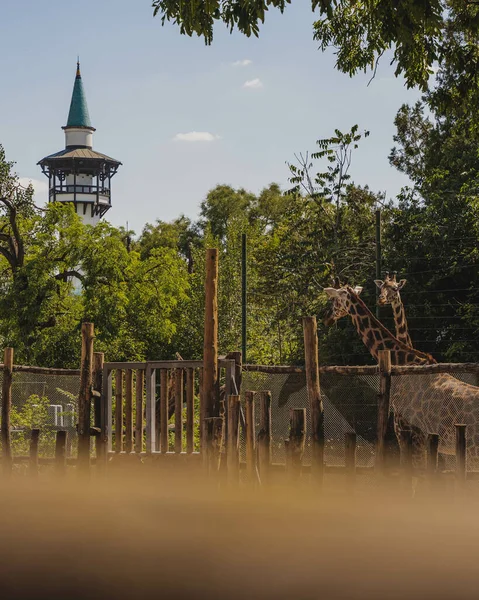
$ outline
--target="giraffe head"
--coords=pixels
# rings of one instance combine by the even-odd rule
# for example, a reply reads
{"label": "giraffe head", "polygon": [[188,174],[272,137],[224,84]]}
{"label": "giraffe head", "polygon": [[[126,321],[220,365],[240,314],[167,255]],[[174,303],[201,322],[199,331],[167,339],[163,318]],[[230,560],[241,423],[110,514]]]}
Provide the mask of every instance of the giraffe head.
{"label": "giraffe head", "polygon": [[387,272],[384,280],[375,280],[375,285],[379,288],[380,292],[378,300],[379,305],[393,304],[396,301],[400,301],[399,291],[403,288],[406,283],[405,278],[397,282],[396,277],[396,272],[394,272],[392,277],[389,277],[389,273]]}
{"label": "giraffe head", "polygon": [[324,319],[324,323],[326,326],[330,326],[336,322],[337,320],[350,314],[351,302],[351,292],[359,296],[363,288],[359,286],[353,288],[345,284],[344,286],[331,288],[324,288],[324,292],[332,299],[332,304]]}

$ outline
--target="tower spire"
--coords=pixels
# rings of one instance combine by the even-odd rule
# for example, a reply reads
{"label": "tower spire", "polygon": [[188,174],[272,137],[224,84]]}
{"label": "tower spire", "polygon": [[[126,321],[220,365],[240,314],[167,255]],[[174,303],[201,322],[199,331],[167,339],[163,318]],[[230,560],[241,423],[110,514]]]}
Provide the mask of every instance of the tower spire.
{"label": "tower spire", "polygon": [[79,58],[78,56],[76,74],[70,106],[68,118],[66,127],[73,127],[88,128],[92,129],[88,108],[81,75]]}

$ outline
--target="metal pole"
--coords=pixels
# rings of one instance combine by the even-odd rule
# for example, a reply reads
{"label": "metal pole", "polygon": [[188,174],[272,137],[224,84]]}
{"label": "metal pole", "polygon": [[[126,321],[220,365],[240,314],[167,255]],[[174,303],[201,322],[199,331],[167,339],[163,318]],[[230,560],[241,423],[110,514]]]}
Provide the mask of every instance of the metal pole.
{"label": "metal pole", "polygon": [[[376,279],[381,279],[381,264],[382,260],[381,249],[381,212],[379,208],[376,211]],[[379,320],[380,312],[380,307],[376,301],[376,316]],[[379,289],[376,285],[376,299],[378,299],[379,293]]]}
{"label": "metal pole", "polygon": [[242,361],[244,365],[246,362],[246,350],[247,328],[247,323],[246,319],[247,313],[247,296],[246,292],[247,288],[247,278],[246,265],[247,261],[246,240],[246,235],[244,232],[242,235]]}

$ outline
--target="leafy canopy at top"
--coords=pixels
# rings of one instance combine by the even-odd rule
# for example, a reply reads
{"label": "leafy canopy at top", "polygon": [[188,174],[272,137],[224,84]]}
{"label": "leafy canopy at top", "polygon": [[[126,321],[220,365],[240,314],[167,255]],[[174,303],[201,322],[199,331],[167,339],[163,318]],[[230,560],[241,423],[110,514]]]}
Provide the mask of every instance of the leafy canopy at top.
{"label": "leafy canopy at top", "polygon": [[[479,28],[479,3],[474,0],[403,0],[399,1],[383,0],[311,0],[311,9],[317,18],[313,25],[313,34],[321,49],[334,48],[337,58],[336,67],[342,72],[353,75],[360,71],[375,70],[379,58],[388,50],[394,52],[391,64],[395,64],[395,75],[404,75],[408,87],[418,86],[425,90],[435,61],[441,62],[443,53],[448,51],[444,33],[452,21],[457,27],[471,36],[477,35]],[[246,36],[259,36],[259,25],[264,22],[267,11],[272,8],[280,10],[282,14],[292,0],[153,0],[154,15],[160,16],[163,24],[168,20],[179,26],[180,33],[189,36],[195,34],[204,38],[206,44],[212,44],[214,23],[222,21],[232,32],[235,28]]]}

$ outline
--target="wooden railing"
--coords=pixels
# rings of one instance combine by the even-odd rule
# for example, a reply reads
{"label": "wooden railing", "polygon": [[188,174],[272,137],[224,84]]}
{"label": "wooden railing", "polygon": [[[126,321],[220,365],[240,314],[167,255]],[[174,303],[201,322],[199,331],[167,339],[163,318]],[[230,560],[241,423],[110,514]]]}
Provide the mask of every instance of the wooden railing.
{"label": "wooden railing", "polygon": [[[107,453],[112,454],[133,453],[138,454],[195,453],[201,450],[205,415],[201,396],[203,365],[202,361],[186,360],[135,362],[115,362],[105,363],[103,369],[103,404],[105,408],[105,440]],[[219,360],[218,365],[224,381],[223,390],[224,398],[236,391],[235,376],[236,362],[232,359]],[[174,431],[174,439],[170,440],[170,431]]]}

